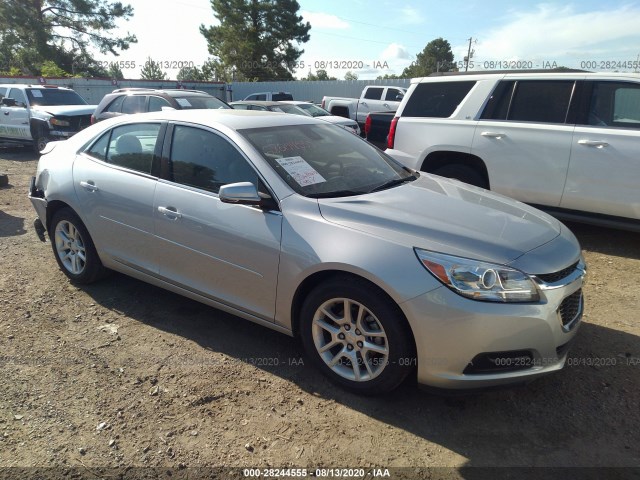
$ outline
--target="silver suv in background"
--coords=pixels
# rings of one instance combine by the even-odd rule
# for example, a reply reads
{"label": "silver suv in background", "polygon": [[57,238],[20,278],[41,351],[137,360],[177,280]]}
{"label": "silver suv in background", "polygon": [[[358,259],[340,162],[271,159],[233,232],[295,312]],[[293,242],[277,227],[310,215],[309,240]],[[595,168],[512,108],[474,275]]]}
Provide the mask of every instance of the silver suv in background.
{"label": "silver suv in background", "polygon": [[413,79],[409,90],[399,108],[390,128],[388,154],[411,168],[441,175],[493,190],[544,209],[562,218],[631,229],[640,231],[640,155],[640,74],[572,72],[566,73],[520,73],[454,74]]}
{"label": "silver suv in background", "polygon": [[42,151],[49,141],[67,139],[90,124],[90,118],[96,106],[90,105],[77,93],[73,89],[50,85],[37,85],[3,84],[0,88],[0,141],[25,145],[33,145],[37,151]]}

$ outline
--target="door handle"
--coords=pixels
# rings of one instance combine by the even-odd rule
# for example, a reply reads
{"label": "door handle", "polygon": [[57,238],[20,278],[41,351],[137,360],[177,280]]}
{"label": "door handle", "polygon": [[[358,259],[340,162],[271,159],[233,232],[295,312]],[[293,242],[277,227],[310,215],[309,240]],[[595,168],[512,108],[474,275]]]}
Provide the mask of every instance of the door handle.
{"label": "door handle", "polygon": [[173,217],[172,219],[182,218],[182,214],[177,211],[174,207],[165,207],[159,206],[158,209],[159,212],[168,217]]}
{"label": "door handle", "polygon": [[91,181],[87,182],[85,181],[81,181],[79,185],[86,189],[94,192],[99,190],[97,186],[92,182]]}
{"label": "door handle", "polygon": [[390,108],[388,103],[384,103],[383,106],[387,108]]}
{"label": "door handle", "polygon": [[5,111],[4,114],[5,115],[9,115],[10,112],[9,111]]}
{"label": "door handle", "polygon": [[492,132],[488,131],[486,132],[482,132],[481,135],[482,136],[490,138],[494,138],[499,139],[503,138],[507,136],[505,133],[497,132]]}
{"label": "door handle", "polygon": [[367,103],[365,102],[359,102],[362,104],[360,105],[367,106]]}
{"label": "door handle", "polygon": [[608,142],[600,140],[589,140],[583,139],[578,141],[578,144],[581,145],[593,147],[597,148],[601,148],[605,147],[609,145]]}

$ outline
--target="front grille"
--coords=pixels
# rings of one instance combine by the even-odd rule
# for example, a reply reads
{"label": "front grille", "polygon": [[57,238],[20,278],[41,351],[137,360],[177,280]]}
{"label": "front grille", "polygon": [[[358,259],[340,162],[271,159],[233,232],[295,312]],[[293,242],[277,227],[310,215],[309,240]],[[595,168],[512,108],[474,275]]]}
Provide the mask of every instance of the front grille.
{"label": "front grille", "polygon": [[583,309],[583,301],[582,290],[580,289],[564,299],[558,309],[564,330],[570,330],[578,319],[581,317]]}
{"label": "front grille", "polygon": [[575,262],[575,263],[568,267],[557,272],[545,274],[536,274],[535,276],[541,280],[546,283],[554,283],[561,280],[565,278],[571,274],[575,271],[577,267],[579,262]]}
{"label": "front grille", "polygon": [[55,129],[59,131],[73,132],[77,132],[91,125],[90,119],[91,115],[79,115],[75,116],[59,116],[55,118],[69,122],[71,124],[68,126],[55,126]]}
{"label": "front grille", "polygon": [[478,374],[505,373],[532,368],[535,364],[533,355],[530,350],[518,350],[514,351],[508,351],[483,353],[475,356],[465,369],[462,374]]}

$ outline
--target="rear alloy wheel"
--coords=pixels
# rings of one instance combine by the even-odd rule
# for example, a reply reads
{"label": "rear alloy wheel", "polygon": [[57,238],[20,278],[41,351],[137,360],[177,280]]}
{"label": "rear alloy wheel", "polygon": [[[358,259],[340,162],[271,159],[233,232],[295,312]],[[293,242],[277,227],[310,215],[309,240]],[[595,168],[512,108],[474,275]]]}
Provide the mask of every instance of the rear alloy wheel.
{"label": "rear alloy wheel", "polygon": [[55,257],[61,269],[69,279],[76,283],[86,284],[91,283],[103,276],[105,270],[99,258],[92,240],[85,226],[76,214],[70,208],[64,208],[55,213],[52,220],[49,233]]}
{"label": "rear alloy wheel", "polygon": [[301,326],[302,341],[309,357],[331,380],[357,393],[370,394],[379,394],[387,392],[398,386],[411,371],[415,363],[413,344],[406,321],[399,310],[392,302],[363,282],[345,278],[331,284],[318,287],[309,296],[302,307]]}
{"label": "rear alloy wheel", "polygon": [[458,164],[451,164],[439,168],[433,172],[434,174],[445,177],[455,179],[468,184],[483,188],[488,188],[485,178],[475,169],[466,165]]}

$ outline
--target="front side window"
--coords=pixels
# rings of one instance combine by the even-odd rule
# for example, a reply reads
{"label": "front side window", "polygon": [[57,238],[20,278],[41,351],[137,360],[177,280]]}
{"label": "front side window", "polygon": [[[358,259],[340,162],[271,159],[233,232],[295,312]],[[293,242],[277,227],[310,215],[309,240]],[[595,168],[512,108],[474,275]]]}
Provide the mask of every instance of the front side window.
{"label": "front side window", "polygon": [[151,173],[155,148],[161,124],[151,124],[141,123],[121,126],[115,128],[107,132],[86,151],[88,155],[115,165],[145,173]]}
{"label": "front side window", "polygon": [[412,117],[421,117],[444,118],[450,117],[475,84],[475,81],[459,81],[455,82],[427,82],[418,84],[408,100],[408,101],[401,116]]}
{"label": "front side window", "polygon": [[344,129],[329,125],[306,124],[247,129],[238,131],[252,143],[270,165],[294,191],[302,195],[316,198],[327,197],[337,197],[364,194],[398,185],[406,181],[414,180],[417,176],[384,153]]}
{"label": "front side window", "polygon": [[603,82],[594,82],[586,121],[582,121],[581,123],[594,126],[628,128],[640,129],[640,85],[626,82]]}
{"label": "front side window", "polygon": [[9,98],[11,98],[15,100],[15,106],[18,107],[26,107],[26,98],[24,94],[21,90],[13,88],[9,91],[8,99]]}
{"label": "front side window", "polygon": [[403,92],[398,89],[392,88],[388,88],[385,96],[385,100],[390,101],[398,101],[402,100]]}
{"label": "front side window", "polygon": [[528,81],[517,81],[508,114],[508,120],[544,123],[565,123],[574,87],[574,80],[532,80]]}
{"label": "front side window", "polygon": [[170,157],[170,179],[179,184],[200,188],[217,194],[222,185],[240,182],[252,182],[258,189],[258,177],[256,173],[236,148],[226,139],[212,132],[193,127],[176,125],[174,129]]}

